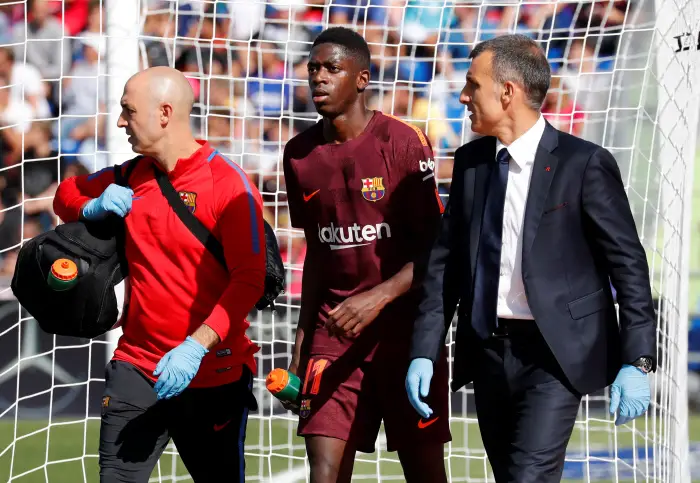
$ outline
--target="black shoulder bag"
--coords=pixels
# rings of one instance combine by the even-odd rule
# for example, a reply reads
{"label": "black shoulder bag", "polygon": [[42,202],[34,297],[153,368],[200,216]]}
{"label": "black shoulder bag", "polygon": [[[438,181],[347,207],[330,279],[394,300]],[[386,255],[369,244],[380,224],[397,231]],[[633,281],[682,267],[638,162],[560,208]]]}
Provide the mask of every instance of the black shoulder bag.
{"label": "black shoulder bag", "polygon": [[[84,338],[93,338],[101,335],[113,328],[117,321],[118,309],[114,287],[126,277],[128,272],[124,251],[125,228],[123,218],[112,214],[99,221],[80,220],[62,224],[27,241],[20,248],[11,284],[12,291],[19,302],[46,333]],[[60,259],[68,259],[77,267],[77,280],[69,289],[57,290],[49,286],[48,279],[53,263]],[[128,164],[124,174],[115,166],[115,183],[127,187],[128,178],[138,162],[138,156]]]}

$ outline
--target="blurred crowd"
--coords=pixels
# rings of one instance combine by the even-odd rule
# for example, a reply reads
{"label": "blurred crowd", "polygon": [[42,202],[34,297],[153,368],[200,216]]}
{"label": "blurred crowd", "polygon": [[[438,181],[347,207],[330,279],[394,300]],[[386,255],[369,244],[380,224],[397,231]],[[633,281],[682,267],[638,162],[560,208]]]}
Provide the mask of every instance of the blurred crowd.
{"label": "blurred crowd", "polygon": [[[372,51],[370,107],[400,117],[424,130],[433,144],[438,168],[437,178],[441,195],[449,192],[452,152],[472,137],[459,96],[469,64],[468,54],[475,43],[508,32],[520,32],[540,41],[551,63],[554,78],[542,110],[547,120],[560,129],[600,143],[602,113],[607,108],[613,68],[622,32],[635,17],[634,2],[605,0],[542,2],[473,0],[177,0],[142,0],[139,66],[171,65],[186,73],[197,98],[192,123],[196,132],[244,168],[265,196],[267,220],[280,229],[279,241],[287,264],[300,269],[306,249],[302,237],[289,235],[280,158],[286,141],[318,120],[306,84],[305,57],[315,36],[329,25],[350,25],[364,35]],[[58,222],[50,206],[58,181],[72,175],[97,171],[108,163],[104,114],[118,99],[106,99],[106,12],[101,0],[29,0],[21,3],[0,1],[0,276],[11,276],[19,242],[51,228]],[[300,295],[300,270],[290,270],[289,294],[293,297]]]}

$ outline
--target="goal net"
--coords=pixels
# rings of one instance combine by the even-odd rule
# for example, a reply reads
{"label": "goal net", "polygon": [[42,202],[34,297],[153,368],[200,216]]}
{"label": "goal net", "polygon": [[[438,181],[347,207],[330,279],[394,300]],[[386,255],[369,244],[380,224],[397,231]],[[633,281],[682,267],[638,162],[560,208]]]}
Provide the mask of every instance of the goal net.
{"label": "goal net", "polygon": [[[116,124],[122,87],[129,76],[146,66],[169,65],[184,71],[197,97],[192,122],[195,132],[244,168],[264,195],[266,218],[276,230],[288,272],[288,290],[279,298],[276,311],[252,312],[249,336],[260,345],[254,391],[261,409],[250,416],[245,447],[247,481],[306,482],[308,470],[303,442],[296,434],[296,417],[284,411],[263,387],[269,369],[288,366],[298,314],[305,245],[302,232],[291,230],[280,156],[287,141],[317,120],[305,79],[305,57],[316,34],[329,25],[349,25],[365,36],[373,53],[369,105],[422,128],[433,144],[440,195],[449,196],[453,151],[474,137],[459,98],[469,64],[468,54],[475,43],[504,33],[521,32],[539,41],[551,63],[554,78],[542,112],[554,126],[608,148],[617,159],[649,262],[658,323],[658,371],[651,376],[654,397],[647,415],[619,428],[607,412],[609,400],[606,390],[584,398],[567,452],[564,481],[687,482],[691,476],[689,428],[699,429],[698,418],[687,411],[688,270],[692,182],[700,96],[700,2],[696,0],[549,1],[545,0],[108,0],[1,0],[0,13],[0,481],[68,483],[99,481],[97,460],[100,408],[105,366],[120,331],[91,341],[46,335],[14,299],[9,286],[19,245],[60,222],[51,209],[57,182],[75,174],[91,172],[134,156]],[[492,482],[492,474],[480,438],[470,386],[451,396],[452,443],[446,446],[446,465],[451,482]],[[354,476],[359,481],[403,481],[396,453],[388,453],[381,435],[374,454],[357,454]],[[155,468],[151,482],[192,481],[171,444]],[[447,339],[452,354],[454,334]]]}

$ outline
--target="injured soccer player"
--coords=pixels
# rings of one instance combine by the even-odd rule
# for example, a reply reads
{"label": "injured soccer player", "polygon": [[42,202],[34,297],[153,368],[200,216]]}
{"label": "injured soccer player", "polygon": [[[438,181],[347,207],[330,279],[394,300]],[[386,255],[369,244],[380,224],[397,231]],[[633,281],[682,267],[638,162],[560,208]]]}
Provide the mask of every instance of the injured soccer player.
{"label": "injured soccer player", "polygon": [[420,282],[420,267],[430,250],[442,212],[433,172],[434,160],[430,142],[419,129],[381,112],[366,109],[365,92],[369,82],[370,52],[365,40],[354,31],[336,26],[321,33],[314,42],[308,61],[308,80],[313,102],[322,120],[286,143],[283,159],[285,180],[292,226],[304,230],[308,248],[303,270],[301,308],[290,371],[303,379],[300,400],[285,406],[300,414],[298,433],[305,438],[313,483],[350,482],[356,451],[373,452],[382,420],[385,426],[388,451],[397,451],[407,482],[447,482],[444,464],[444,443],[450,441],[448,402],[448,375],[446,358],[436,365],[429,402],[435,411],[428,420],[420,417],[410,405],[404,387],[413,322],[417,310],[415,288]]}

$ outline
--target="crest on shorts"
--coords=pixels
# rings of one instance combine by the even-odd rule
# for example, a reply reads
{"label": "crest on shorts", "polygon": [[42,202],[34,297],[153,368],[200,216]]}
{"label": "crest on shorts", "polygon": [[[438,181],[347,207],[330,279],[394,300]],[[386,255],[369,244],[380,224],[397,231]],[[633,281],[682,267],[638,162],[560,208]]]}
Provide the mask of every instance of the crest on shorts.
{"label": "crest on shorts", "polygon": [[103,408],[107,408],[109,404],[110,400],[110,396],[104,396],[102,400],[102,406]]}
{"label": "crest on shorts", "polygon": [[302,399],[301,402],[300,407],[299,414],[301,418],[305,419],[309,417],[311,412],[311,400],[309,399]]}
{"label": "crest on shorts", "polygon": [[371,178],[362,178],[362,194],[365,199],[369,201],[375,202],[383,198],[385,193],[385,189],[383,185],[383,177],[375,177]]}
{"label": "crest on shorts", "polygon": [[196,202],[197,194],[193,192],[181,191],[179,195],[184,204],[185,204],[191,213],[194,213],[196,208]]}

